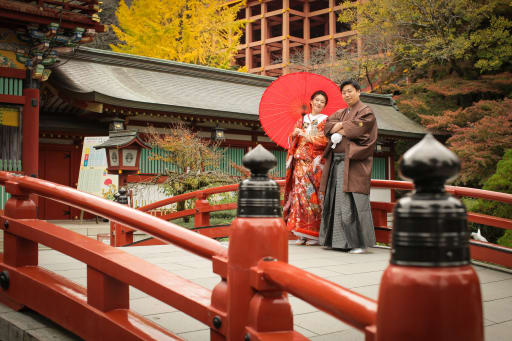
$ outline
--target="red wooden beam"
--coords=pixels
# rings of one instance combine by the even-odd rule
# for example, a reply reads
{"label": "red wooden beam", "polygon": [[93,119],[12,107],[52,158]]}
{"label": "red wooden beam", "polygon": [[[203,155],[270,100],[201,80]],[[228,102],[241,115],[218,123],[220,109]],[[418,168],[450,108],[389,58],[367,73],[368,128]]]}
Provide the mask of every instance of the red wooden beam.
{"label": "red wooden beam", "polygon": [[374,188],[380,188],[395,189],[410,190],[414,190],[414,184],[411,182],[406,181],[386,180],[378,180],[372,179],[371,182],[371,187]]}
{"label": "red wooden beam", "polygon": [[229,237],[231,233],[231,229],[230,225],[226,226],[218,226],[208,227],[198,228],[192,229],[193,231],[206,236],[210,238],[222,238]]}
{"label": "red wooden beam", "polygon": [[380,243],[387,244],[391,244],[391,239],[392,229],[388,227],[375,227],[375,229],[376,241]]}
{"label": "red wooden beam", "polygon": [[213,212],[220,211],[237,209],[237,203],[235,202],[231,203],[225,204],[212,205],[208,207],[202,209],[203,212]]}
{"label": "red wooden beam", "polygon": [[188,210],[184,210],[167,214],[161,216],[161,219],[166,220],[172,220],[182,218],[184,217],[193,215],[196,211],[195,209],[186,209]]}
{"label": "red wooden beam", "polygon": [[[490,200],[498,201],[507,203],[512,204],[512,194],[472,188],[455,186],[445,186],[445,190],[449,193],[459,197],[467,197],[480,198]],[[371,187],[378,188],[400,189],[405,190],[414,190],[414,184],[410,182],[406,181],[384,180],[371,180]]]}
{"label": "red wooden beam", "polygon": [[125,246],[147,246],[162,245],[166,245],[161,241],[152,237],[151,237],[126,245],[122,245]]}
{"label": "red wooden beam", "polygon": [[[138,210],[144,211],[148,211],[164,206],[185,200],[192,199],[202,196],[208,196],[213,194],[222,193],[233,191],[237,191],[239,184],[232,184],[234,185],[229,185],[195,191],[179,195],[172,197],[138,208]],[[284,180],[276,180],[276,182],[282,189],[285,182]]]}
{"label": "red wooden beam", "polygon": [[468,212],[468,221],[472,222],[491,226],[505,229],[512,230],[512,220],[510,219],[503,218],[491,216],[483,214]]}
{"label": "red wooden beam", "polygon": [[475,260],[487,262],[500,265],[508,268],[512,270],[512,249],[502,246],[490,243],[483,242],[474,240],[470,240],[470,250],[471,258]]}
{"label": "red wooden beam", "polygon": [[395,203],[383,202],[371,202],[371,208],[373,209],[384,210],[382,211],[392,212],[395,205]]}
{"label": "red wooden beam", "polygon": [[91,19],[90,15],[79,14],[70,12],[61,12],[60,9],[54,9],[47,7],[41,7],[37,4],[31,4],[18,1],[0,0],[0,17],[17,20],[26,23],[31,23],[48,24],[54,22],[59,22],[63,28],[71,28],[73,29],[77,27],[93,28],[98,32],[104,32],[105,26],[96,22]]}
{"label": "red wooden beam", "polygon": [[36,177],[39,175],[39,141],[40,115],[39,111],[40,107],[40,90],[37,88],[25,88],[23,91],[23,95],[25,99],[22,115],[23,124],[22,125],[22,134],[23,138],[22,149],[22,159],[23,171],[25,175]]}
{"label": "red wooden beam", "polygon": [[18,69],[5,67],[0,67],[0,77],[14,78],[21,79],[25,79],[26,77],[26,70],[22,69]]}
{"label": "red wooden beam", "polygon": [[11,95],[0,94],[0,103],[19,104],[21,105],[25,104],[25,100],[26,102],[25,96],[21,96]]}

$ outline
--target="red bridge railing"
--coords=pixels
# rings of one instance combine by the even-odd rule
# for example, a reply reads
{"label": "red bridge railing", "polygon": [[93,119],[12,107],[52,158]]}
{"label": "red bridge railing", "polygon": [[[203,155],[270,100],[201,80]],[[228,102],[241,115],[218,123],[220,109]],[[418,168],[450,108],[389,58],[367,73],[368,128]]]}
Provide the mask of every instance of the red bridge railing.
{"label": "red bridge railing", "polygon": [[[470,248],[472,258],[479,261],[488,262],[512,268],[512,249],[507,247],[491,243],[474,240],[470,240]],[[456,197],[465,197],[490,200],[501,202],[512,205],[512,194],[484,190],[464,187],[452,186],[445,186],[445,191]],[[467,216],[468,222],[476,223],[508,230],[512,230],[512,219],[502,218],[468,211]],[[373,188],[381,188],[405,190],[413,190],[414,186],[412,183],[403,181],[379,180],[372,180],[371,184]],[[379,219],[375,219],[375,211],[380,211],[382,215],[392,212],[396,203],[372,202],[372,208],[374,215],[374,219],[378,221]],[[392,229],[389,227],[384,227],[380,224],[376,224],[376,233],[378,241],[387,243],[389,242]]]}
{"label": "red bridge railing", "polygon": [[[193,215],[195,231],[206,236],[213,238],[225,237],[229,236],[229,226],[202,228],[210,225],[210,213],[220,211],[236,209],[237,203],[209,205],[208,197],[214,194],[225,193],[237,191],[239,185],[235,184],[191,192],[175,196],[138,208],[141,212],[149,212],[168,205],[187,200],[195,199],[195,207],[193,208],[167,214],[159,215],[160,219],[171,220]],[[475,240],[471,240],[471,254],[473,259],[496,264],[512,268],[512,249],[499,245]],[[392,213],[395,202],[371,202],[373,218],[378,242],[388,244],[390,243],[392,229],[388,224],[388,213]],[[445,186],[445,191],[457,197],[465,197],[497,201],[512,205],[512,194],[503,193],[471,188],[452,186]],[[512,219],[502,218],[468,211],[468,221],[504,229],[512,230]],[[111,227],[111,246],[125,246],[133,243],[133,234],[135,230],[113,223]],[[414,184],[406,181],[384,180],[371,180],[371,187],[395,190],[414,190]],[[154,240],[147,240],[135,245],[152,245],[161,243]],[[283,189],[285,180],[276,180]]]}
{"label": "red bridge railing", "polygon": [[[286,293],[291,293],[323,311],[364,332],[366,340],[419,340],[442,339],[483,341],[482,304],[478,279],[473,268],[464,262],[459,265],[416,267],[390,265],[383,275],[379,299],[387,303],[382,304],[288,264],[288,233],[277,209],[271,215],[262,211],[260,205],[251,206],[251,191],[257,190],[266,195],[267,202],[278,206],[279,190],[258,173],[270,167],[272,154],[257,146],[251,153],[254,176],[242,183],[246,213],[240,215],[232,222],[229,250],[216,241],[140,211],[87,194],[68,187],[29,177],[0,172],[0,182],[11,195],[0,218],[0,226],[4,233],[4,252],[0,257],[0,301],[16,309],[26,306],[49,318],[70,331],[87,340],[119,340],[180,339],[168,331],[129,310],[129,285],[178,309],[210,327],[210,340],[307,340],[293,329],[293,317]],[[107,218],[118,224],[142,231],[166,243],[171,243],[212,261],[212,271],[220,276],[220,282],[211,291],[113,247],[36,218],[36,207],[30,195],[39,195]],[[87,264],[87,289],[38,266],[38,242]],[[453,324],[449,324],[437,316],[439,309],[446,309]],[[424,323],[429,328],[416,328],[417,323]],[[258,187],[263,180],[265,186]]]}
{"label": "red bridge railing", "polygon": [[[46,181],[0,171],[0,182],[12,196],[8,201],[0,220],[4,235],[4,253],[0,255],[0,275],[1,282],[0,301],[16,309],[26,306],[36,311],[83,338],[91,340],[106,339],[180,339],[159,326],[129,310],[129,286],[133,286],[153,297],[178,309],[212,328],[212,340],[230,339],[226,321],[230,321],[226,306],[230,293],[227,289],[228,267],[228,250],[215,240],[187,230],[181,227],[145,213],[71,188]],[[212,260],[213,271],[222,279],[213,292],[123,251],[56,225],[36,219],[36,207],[29,197],[33,193],[107,218],[119,224],[143,231],[166,243],[172,243],[200,256]],[[259,267],[248,268],[252,284],[247,283],[247,291],[259,290],[268,293],[270,287],[263,278],[256,279],[260,271],[267,273],[270,278],[279,282],[284,271],[294,274],[281,290],[286,290],[335,316],[360,329],[375,323],[376,302],[285,263],[277,262]],[[40,243],[87,264],[87,288],[82,287],[58,275],[38,266],[38,247]],[[281,241],[278,254],[271,252],[265,255],[278,256],[281,261],[287,261],[287,234],[276,218],[266,222],[274,225],[272,233],[282,237],[272,239]],[[305,340],[303,336],[293,330],[293,324],[286,330],[282,331],[282,339]],[[287,315],[280,309],[272,321],[291,320],[291,309]],[[306,278],[318,280],[319,291],[309,292],[311,285]],[[253,326],[252,333],[261,334],[261,340],[265,339],[264,332],[258,331],[259,326]],[[240,311],[231,311],[232,316],[240,316]],[[237,325],[239,330],[246,328],[245,323]],[[264,239],[260,243],[269,244]]]}

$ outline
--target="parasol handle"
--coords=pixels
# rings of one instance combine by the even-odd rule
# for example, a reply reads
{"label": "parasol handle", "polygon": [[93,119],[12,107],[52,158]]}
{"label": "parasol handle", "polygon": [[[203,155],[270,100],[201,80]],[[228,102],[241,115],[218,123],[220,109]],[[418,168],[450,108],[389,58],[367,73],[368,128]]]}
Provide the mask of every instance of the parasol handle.
{"label": "parasol handle", "polygon": [[306,112],[308,108],[306,104],[302,104],[301,108],[302,122],[302,126],[301,128],[305,127],[304,126],[304,118],[306,114]]}

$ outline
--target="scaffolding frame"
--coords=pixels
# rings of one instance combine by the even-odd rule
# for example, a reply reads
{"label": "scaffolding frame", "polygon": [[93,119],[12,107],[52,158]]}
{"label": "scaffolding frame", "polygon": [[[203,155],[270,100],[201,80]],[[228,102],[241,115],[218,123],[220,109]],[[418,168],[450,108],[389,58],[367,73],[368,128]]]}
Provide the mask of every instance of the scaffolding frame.
{"label": "scaffolding frame", "polygon": [[[249,0],[245,6],[240,12],[238,18],[247,20],[245,32],[235,59],[235,63],[240,66],[246,66],[250,73],[272,76],[277,76],[304,69],[310,64],[311,52],[314,48],[328,49],[326,63],[335,59],[337,43],[355,36],[356,32],[346,25],[336,21],[341,9],[341,5],[336,5],[336,0]],[[294,63],[291,57],[295,54],[301,57],[303,63]]]}

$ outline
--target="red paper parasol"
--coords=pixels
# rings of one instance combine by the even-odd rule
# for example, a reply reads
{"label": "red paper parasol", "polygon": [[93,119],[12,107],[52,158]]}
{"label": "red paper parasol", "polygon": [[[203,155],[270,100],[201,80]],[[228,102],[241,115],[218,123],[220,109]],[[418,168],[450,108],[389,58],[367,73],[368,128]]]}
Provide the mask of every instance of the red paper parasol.
{"label": "red paper parasol", "polygon": [[304,72],[298,72],[282,76],[270,84],[263,94],[260,102],[259,111],[259,118],[262,126],[267,135],[277,144],[286,149],[288,148],[288,138],[292,131],[294,125],[303,113],[308,113],[311,111],[310,104],[312,94],[318,90],[322,90],[328,95],[328,102],[322,113],[326,115],[330,115],[339,109],[347,107],[347,105],[343,100],[339,87],[331,80],[321,75]]}

